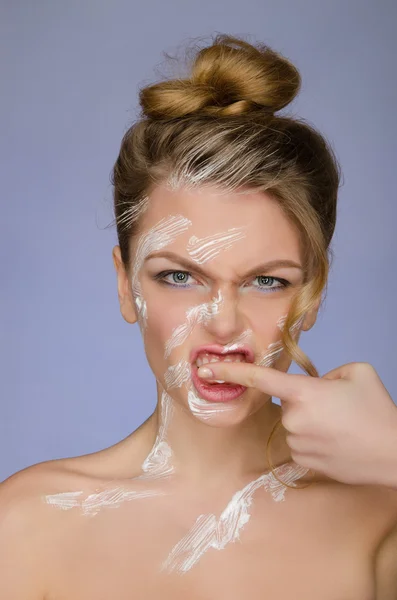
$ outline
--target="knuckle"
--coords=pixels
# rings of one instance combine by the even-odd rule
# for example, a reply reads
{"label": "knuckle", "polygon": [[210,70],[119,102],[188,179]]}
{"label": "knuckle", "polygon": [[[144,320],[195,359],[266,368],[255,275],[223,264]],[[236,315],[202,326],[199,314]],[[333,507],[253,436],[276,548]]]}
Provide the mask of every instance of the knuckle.
{"label": "knuckle", "polygon": [[366,362],[355,362],[354,364],[353,362],[353,367],[356,372],[372,372],[375,370],[373,366],[370,363]]}
{"label": "knuckle", "polygon": [[357,362],[359,363],[354,363],[354,371],[356,375],[362,378],[365,377],[373,377],[376,372],[375,368],[370,363],[366,362]]}

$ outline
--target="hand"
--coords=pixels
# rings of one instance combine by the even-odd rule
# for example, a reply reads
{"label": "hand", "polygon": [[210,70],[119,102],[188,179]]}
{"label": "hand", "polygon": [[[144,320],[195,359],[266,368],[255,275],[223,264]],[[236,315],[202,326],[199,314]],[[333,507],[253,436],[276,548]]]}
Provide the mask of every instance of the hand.
{"label": "hand", "polygon": [[250,363],[216,362],[199,368],[198,375],[210,368],[213,374],[205,379],[218,379],[240,384],[280,398],[282,410],[282,424],[287,431],[286,440],[295,463],[303,467],[312,469],[342,483],[386,485],[397,483],[397,472],[391,473],[393,466],[397,469],[397,408],[373,366],[368,363],[349,363],[335,369],[320,377],[285,373],[273,368],[259,366]]}

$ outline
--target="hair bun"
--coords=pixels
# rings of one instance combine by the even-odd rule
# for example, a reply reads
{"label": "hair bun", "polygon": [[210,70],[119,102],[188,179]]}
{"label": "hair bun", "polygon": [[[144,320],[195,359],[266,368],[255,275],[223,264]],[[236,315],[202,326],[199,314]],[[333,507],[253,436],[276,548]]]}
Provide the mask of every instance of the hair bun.
{"label": "hair bun", "polygon": [[143,115],[154,119],[180,117],[193,113],[210,114],[218,116],[236,115],[253,111],[264,110],[272,114],[283,108],[292,101],[299,91],[301,80],[299,72],[290,61],[264,44],[253,45],[241,39],[224,34],[216,35],[213,44],[198,51],[193,60],[190,78],[165,81],[145,87],[140,92],[139,97]]}

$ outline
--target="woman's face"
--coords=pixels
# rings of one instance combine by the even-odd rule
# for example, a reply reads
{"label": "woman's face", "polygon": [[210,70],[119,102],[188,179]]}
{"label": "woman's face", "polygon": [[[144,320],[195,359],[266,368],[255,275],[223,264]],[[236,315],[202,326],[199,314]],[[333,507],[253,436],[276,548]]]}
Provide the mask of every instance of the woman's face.
{"label": "woman's face", "polygon": [[[262,192],[228,192],[212,187],[171,189],[164,184],[155,188],[150,195],[149,205],[140,222],[140,230],[131,245],[132,272],[121,283],[119,270],[119,290],[130,290],[130,307],[125,297],[122,304],[122,315],[130,322],[139,321],[148,360],[158,383],[176,402],[201,419],[200,406],[207,404],[199,398],[190,378],[191,351],[203,344],[228,345],[240,340],[254,352],[255,362],[287,371],[291,362],[282,351],[274,352],[275,345],[281,338],[282,319],[286,316],[293,296],[303,280],[299,234],[274,199]],[[212,418],[201,418],[210,425],[225,426],[240,422],[261,408],[270,397],[250,387],[240,398],[229,403],[217,403]],[[260,265],[277,260],[290,261],[296,265],[265,267]],[[299,339],[299,327],[294,335]]]}

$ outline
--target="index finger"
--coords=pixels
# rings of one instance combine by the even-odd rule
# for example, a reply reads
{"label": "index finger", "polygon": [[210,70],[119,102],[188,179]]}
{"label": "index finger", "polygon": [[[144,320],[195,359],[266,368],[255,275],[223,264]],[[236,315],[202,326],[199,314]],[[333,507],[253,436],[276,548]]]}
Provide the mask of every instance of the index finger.
{"label": "index finger", "polygon": [[252,363],[236,362],[227,362],[219,361],[201,366],[198,370],[198,374],[201,378],[206,369],[212,371],[213,376],[203,378],[205,379],[218,379],[239,384],[247,387],[259,389],[261,391],[284,400],[296,400],[302,397],[303,393],[311,383],[309,380],[314,379],[305,375],[285,373],[270,367],[259,366]]}

